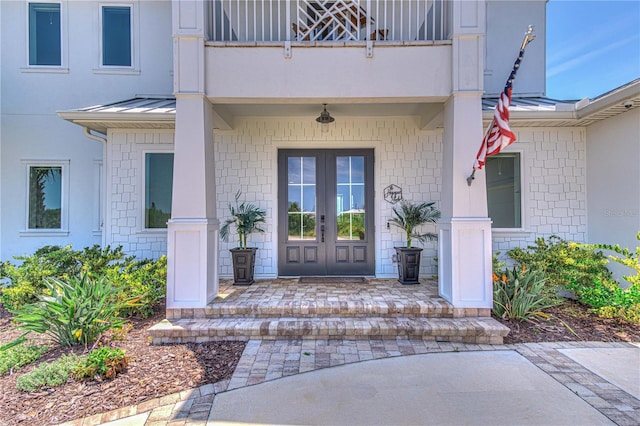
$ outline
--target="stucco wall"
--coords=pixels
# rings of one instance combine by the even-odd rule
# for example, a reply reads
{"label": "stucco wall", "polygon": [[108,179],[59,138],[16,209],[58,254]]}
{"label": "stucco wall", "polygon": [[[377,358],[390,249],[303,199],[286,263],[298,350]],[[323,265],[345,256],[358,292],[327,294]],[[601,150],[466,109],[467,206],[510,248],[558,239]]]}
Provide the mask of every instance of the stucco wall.
{"label": "stucco wall", "polygon": [[[99,212],[100,163],[103,159],[103,145],[84,136],[82,128],[61,119],[55,112],[130,99],[139,94],[155,94],[170,93],[172,88],[171,2],[162,1],[130,1],[134,9],[134,62],[136,66],[134,70],[118,70],[100,69],[100,6],[110,4],[91,1],[65,1],[61,2],[63,59],[61,67],[31,67],[27,65],[28,51],[28,1],[0,1],[0,30],[2,39],[0,84],[2,93],[0,108],[0,149],[2,178],[0,184],[1,219],[0,224],[0,259],[4,260],[16,255],[29,254],[44,245],[72,245],[76,248],[102,243]],[[69,171],[68,194],[68,232],[27,232],[27,175],[25,161],[60,160],[66,162]]]}
{"label": "stucco wall", "polygon": [[[414,117],[360,118],[344,118],[337,120],[329,134],[322,134],[312,118],[238,118],[234,131],[215,131],[216,184],[218,217],[222,223],[228,216],[227,204],[233,202],[235,193],[241,190],[245,199],[267,210],[268,221],[265,233],[252,235],[250,244],[259,248],[255,272],[260,278],[277,276],[277,150],[287,148],[373,148],[375,152],[375,175],[376,275],[383,277],[396,277],[396,266],[391,261],[394,246],[402,244],[402,234],[395,228],[387,229],[386,222],[391,214],[392,205],[383,200],[383,189],[391,183],[402,187],[404,198],[416,201],[441,201],[442,131],[419,131]],[[510,248],[529,245],[539,236],[557,235],[570,240],[587,241],[586,180],[586,145],[584,129],[557,128],[553,129],[516,129],[518,140],[507,151],[521,152],[523,170],[524,230],[511,232],[493,232],[493,249],[505,255]],[[172,132],[145,133],[120,131],[110,135],[108,190],[113,192],[106,204],[112,213],[107,216],[110,244],[123,244],[127,250],[141,256],[156,257],[166,252],[166,232],[141,232],[142,208],[142,164],[144,152],[172,150]],[[425,246],[422,276],[427,277],[436,273],[436,243],[429,243]],[[220,277],[231,277],[231,260],[228,250],[237,244],[233,241],[220,244]]]}
{"label": "stucco wall", "polygon": [[639,244],[635,237],[640,228],[640,170],[638,166],[640,162],[640,109],[633,109],[610,119],[588,126],[586,130],[587,144],[587,163],[589,168],[588,187],[588,199],[589,219],[588,242],[595,243],[619,244],[632,250]]}

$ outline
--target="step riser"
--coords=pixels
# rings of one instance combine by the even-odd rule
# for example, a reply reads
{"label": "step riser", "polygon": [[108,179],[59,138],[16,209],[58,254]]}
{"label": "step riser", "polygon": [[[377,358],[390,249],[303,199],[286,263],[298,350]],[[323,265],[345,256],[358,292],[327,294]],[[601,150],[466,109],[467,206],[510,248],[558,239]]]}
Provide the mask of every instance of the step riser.
{"label": "step riser", "polygon": [[216,340],[283,339],[366,339],[372,338],[391,339],[398,337],[404,337],[428,340],[474,343],[500,344],[509,330],[490,318],[478,319],[407,319],[372,319],[368,322],[348,319],[318,320],[274,319],[267,320],[197,320],[160,323],[150,330],[154,344],[158,344],[211,341]]}
{"label": "step riser", "polygon": [[[448,303],[434,304],[427,304],[413,303],[404,305],[384,304],[377,304],[334,302],[336,303],[297,304],[268,306],[263,303],[255,304],[229,304],[217,306],[211,306],[201,309],[167,309],[167,318],[172,320],[177,319],[258,318],[286,317],[291,318],[321,318],[334,317],[357,318],[374,317],[389,318],[406,317],[429,318],[450,318],[463,315],[457,315],[453,307]],[[489,310],[476,310],[471,316],[490,316]]]}

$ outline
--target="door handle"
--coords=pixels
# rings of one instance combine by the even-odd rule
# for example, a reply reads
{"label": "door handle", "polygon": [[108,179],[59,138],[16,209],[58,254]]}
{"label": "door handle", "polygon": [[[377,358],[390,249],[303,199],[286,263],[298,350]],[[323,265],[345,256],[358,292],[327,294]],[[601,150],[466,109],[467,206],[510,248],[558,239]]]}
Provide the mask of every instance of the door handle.
{"label": "door handle", "polygon": [[321,228],[320,226],[321,234],[321,242],[324,243],[324,239],[325,227],[324,222],[325,224],[325,215],[321,215],[320,217],[321,221]]}

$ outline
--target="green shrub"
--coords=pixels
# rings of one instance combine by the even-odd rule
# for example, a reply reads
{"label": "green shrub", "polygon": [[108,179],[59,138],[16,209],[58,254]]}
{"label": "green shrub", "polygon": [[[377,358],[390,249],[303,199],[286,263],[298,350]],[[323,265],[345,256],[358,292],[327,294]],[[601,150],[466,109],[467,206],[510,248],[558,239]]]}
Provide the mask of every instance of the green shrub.
{"label": "green shrub", "polygon": [[517,267],[524,267],[528,270],[536,270],[545,274],[547,287],[554,291],[560,288],[569,288],[577,286],[590,286],[594,279],[603,280],[609,280],[612,274],[606,267],[608,260],[602,253],[572,242],[566,241],[557,236],[551,236],[546,241],[542,238],[537,238],[534,246],[528,246],[527,249],[515,248],[509,251],[508,255],[515,260]]}
{"label": "green shrub", "polygon": [[[617,245],[587,245],[564,241],[555,235],[546,240],[537,238],[535,246],[530,246],[525,250],[518,248],[509,251],[508,254],[516,261],[517,265],[546,272],[548,284],[552,289],[561,288],[573,291],[578,301],[593,308],[594,312],[603,317],[616,318],[636,323],[640,323],[640,246],[634,253]],[[635,270],[636,274],[623,277],[632,285],[627,289],[622,289],[606,266],[610,259]],[[606,257],[601,250],[609,250],[617,254]]]}
{"label": "green shrub", "polygon": [[136,260],[135,256],[125,257],[121,246],[114,248],[95,245],[79,251],[72,250],[71,247],[46,246],[36,251],[32,256],[15,257],[23,263],[17,265],[6,261],[0,264],[0,279],[8,280],[10,284],[0,288],[0,299],[7,309],[14,312],[27,304],[35,302],[39,295],[46,294],[47,290],[45,283],[48,278],[55,278],[63,280],[89,273],[95,280],[104,275],[118,290],[118,300],[139,299],[137,307],[128,307],[122,313],[126,315],[146,317],[152,313],[155,306],[166,296],[166,275],[167,261],[165,255],[157,260]]}
{"label": "green shrub", "polygon": [[500,256],[501,252],[494,252],[492,256],[492,271],[495,273],[501,272],[506,265],[506,262],[500,259]]}
{"label": "green shrub", "polygon": [[74,372],[78,378],[92,378],[97,377],[109,379],[113,378],[127,367],[129,359],[121,349],[108,347],[102,347],[93,351],[81,362],[77,366]]}
{"label": "green shrub", "polygon": [[107,267],[114,261],[123,259],[124,255],[120,246],[113,250],[108,246],[104,249],[97,245],[78,251],[74,250],[69,246],[62,247],[58,246],[45,246],[35,251],[33,255],[27,256],[16,256],[15,259],[22,262],[17,265],[7,261],[0,264],[0,279],[7,279],[10,284],[1,289],[1,301],[8,310],[13,311],[25,305],[36,301],[38,295],[45,291],[45,281],[50,278],[55,278],[64,280],[75,276],[79,276],[83,271],[87,271],[96,276],[102,275]]}
{"label": "green shrub", "polygon": [[75,354],[63,355],[63,356],[57,360],[50,363],[42,363],[36,367],[30,372],[20,376],[17,381],[17,388],[22,391],[29,392],[35,391],[43,388],[59,386],[67,382],[69,376],[78,365],[79,359]]}
{"label": "green shrub", "polygon": [[[631,275],[623,276],[624,279],[632,286],[640,287],[640,246],[637,246],[635,252],[631,252],[628,248],[621,248],[619,244],[613,245],[598,244],[596,245],[590,246],[599,249],[613,251],[617,255],[610,255],[608,258],[635,271],[635,275]],[[636,235],[636,239],[640,241],[640,232]]]}
{"label": "green shrub", "polygon": [[631,323],[640,324],[640,303],[636,303],[628,306],[607,306],[599,308],[596,311],[599,316],[604,318],[619,319]]}
{"label": "green shrub", "polygon": [[571,286],[570,289],[573,290],[576,296],[581,303],[591,306],[599,316],[607,318],[618,318],[629,322],[640,323],[640,286],[634,285],[626,289],[621,288],[618,282],[611,279],[604,281],[594,279],[593,283],[588,286]]}
{"label": "green shrub", "polygon": [[152,314],[155,307],[164,299],[166,292],[167,259],[165,255],[154,261],[146,259],[136,261],[130,258],[125,264],[119,265],[115,265],[107,269],[106,274],[106,279],[110,281],[118,290],[118,300],[123,301],[133,299],[137,300],[136,305],[126,308],[122,311],[124,315],[146,317]]}
{"label": "green shrub", "polygon": [[40,358],[49,348],[44,345],[38,345],[30,343],[21,343],[8,349],[0,352],[0,376],[1,376],[12,370],[17,370],[21,367],[33,362]]}
{"label": "green shrub", "polygon": [[42,291],[45,279],[53,277],[63,279],[78,274],[80,267],[76,253],[72,251],[70,246],[63,247],[55,246],[44,246],[29,256],[16,256],[15,260],[22,261],[18,266],[6,261],[0,264],[0,278],[9,280],[10,284],[2,289],[2,304],[11,311],[36,300],[36,295]]}
{"label": "green shrub", "polygon": [[544,274],[539,271],[528,271],[521,269],[513,268],[515,269],[503,271],[500,275],[494,273],[493,277],[494,285],[494,306],[492,311],[495,316],[502,318],[508,318],[523,321],[538,314],[543,310],[549,307],[559,304],[558,300],[547,296],[545,289],[545,279]]}
{"label": "green shrub", "polygon": [[19,328],[29,332],[34,332],[49,335],[58,345],[65,346],[80,344],[87,345],[99,338],[101,334],[107,330],[121,327],[125,321],[119,316],[122,309],[129,308],[136,302],[131,299],[118,300],[118,289],[111,285],[103,278],[95,280],[85,273],[81,278],[72,277],[65,281],[53,278],[46,281],[45,286],[48,294],[39,296],[39,301],[25,306],[18,310],[15,319],[19,324]]}

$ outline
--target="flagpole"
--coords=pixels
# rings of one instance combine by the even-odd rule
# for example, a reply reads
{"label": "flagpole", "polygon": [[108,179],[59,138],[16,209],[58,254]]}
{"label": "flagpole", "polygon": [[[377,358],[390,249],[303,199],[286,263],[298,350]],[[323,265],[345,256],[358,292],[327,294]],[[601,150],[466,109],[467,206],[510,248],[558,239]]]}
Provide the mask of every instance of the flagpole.
{"label": "flagpole", "polygon": [[[510,75],[505,86],[506,91],[512,84],[523,57],[525,48],[527,47],[528,43],[535,39],[535,35],[533,32],[533,26],[529,25],[521,46],[518,56],[515,62]],[[478,168],[474,163],[471,174],[466,179],[468,186],[470,186],[475,178],[475,171],[483,166],[481,164]],[[477,155],[476,162],[478,158],[484,147],[486,136],[483,140],[483,144],[480,149]],[[487,133],[490,132],[495,120],[495,115],[487,130]]]}

